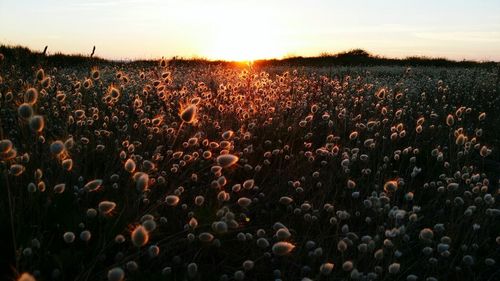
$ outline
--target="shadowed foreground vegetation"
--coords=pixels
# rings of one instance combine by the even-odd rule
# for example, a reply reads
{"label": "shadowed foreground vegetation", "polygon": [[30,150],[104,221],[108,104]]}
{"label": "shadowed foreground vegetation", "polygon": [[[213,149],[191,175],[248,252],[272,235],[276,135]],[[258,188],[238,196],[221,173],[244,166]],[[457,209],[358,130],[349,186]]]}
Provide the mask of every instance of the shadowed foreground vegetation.
{"label": "shadowed foreground vegetation", "polygon": [[497,64],[418,59],[394,60],[373,57],[361,51],[321,57],[263,61],[248,64],[181,59],[154,61],[119,62],[81,56],[45,55],[22,48],[0,47],[0,222],[2,226],[2,280],[295,280],[491,280],[500,279],[500,180],[500,113],[499,76]]}

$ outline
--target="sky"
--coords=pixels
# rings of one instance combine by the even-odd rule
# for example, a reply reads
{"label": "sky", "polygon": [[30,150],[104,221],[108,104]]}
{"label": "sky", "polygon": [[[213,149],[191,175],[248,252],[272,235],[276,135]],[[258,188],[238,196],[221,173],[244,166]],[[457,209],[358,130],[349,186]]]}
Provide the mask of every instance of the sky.
{"label": "sky", "polygon": [[90,54],[95,44],[97,56],[112,59],[152,59],[175,56],[233,60],[247,60],[293,56],[313,56],[324,52],[333,53],[361,47],[373,54],[389,57],[425,56],[455,59],[490,60],[500,61],[500,0],[387,0],[383,1],[367,0],[252,0],[246,1],[230,0],[0,0],[0,44],[21,45],[40,51],[48,44],[48,54],[57,52]]}

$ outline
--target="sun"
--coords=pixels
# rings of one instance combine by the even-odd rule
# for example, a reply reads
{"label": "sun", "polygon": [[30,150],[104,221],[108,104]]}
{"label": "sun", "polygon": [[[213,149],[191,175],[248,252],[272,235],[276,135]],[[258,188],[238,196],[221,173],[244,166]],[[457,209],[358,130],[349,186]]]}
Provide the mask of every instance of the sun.
{"label": "sun", "polygon": [[219,59],[233,61],[253,61],[259,59],[278,58],[282,57],[285,53],[280,43],[279,38],[269,22],[241,19],[234,17],[217,25],[213,33],[214,35],[206,51],[206,56],[212,59]]}

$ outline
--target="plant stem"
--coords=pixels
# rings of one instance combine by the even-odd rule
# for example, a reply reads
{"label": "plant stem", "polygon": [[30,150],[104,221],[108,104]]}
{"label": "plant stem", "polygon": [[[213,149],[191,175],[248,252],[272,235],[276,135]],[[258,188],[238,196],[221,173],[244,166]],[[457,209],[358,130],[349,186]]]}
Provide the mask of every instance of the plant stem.
{"label": "plant stem", "polygon": [[184,121],[182,121],[177,131],[172,144],[172,150],[174,146],[178,137],[178,134],[179,136],[181,130],[184,123]]}
{"label": "plant stem", "polygon": [[2,180],[7,190],[8,204],[10,219],[10,226],[11,230],[12,242],[14,252],[15,264],[15,269],[18,270],[19,268],[19,261],[17,253],[17,248],[15,232],[14,227],[13,208],[12,203],[12,199],[9,182],[8,179],[7,171],[8,170],[4,169],[1,174],[2,174]]}
{"label": "plant stem", "polygon": [[[11,233],[12,239],[12,243],[14,252],[15,266],[16,272],[19,268],[19,262],[17,252],[17,247],[15,234],[13,217],[12,200],[9,182],[8,181],[7,169],[5,164],[4,162],[5,167],[0,167],[2,168],[1,177],[2,175],[2,180],[7,190],[8,204],[10,220]],[[3,132],[2,119],[0,115],[0,117],[0,141],[4,136]]]}

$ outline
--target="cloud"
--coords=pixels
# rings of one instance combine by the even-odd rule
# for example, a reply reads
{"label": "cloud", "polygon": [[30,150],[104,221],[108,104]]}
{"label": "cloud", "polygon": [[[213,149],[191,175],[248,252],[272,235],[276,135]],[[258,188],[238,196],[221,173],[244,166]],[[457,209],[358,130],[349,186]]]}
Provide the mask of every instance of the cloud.
{"label": "cloud", "polygon": [[500,32],[496,32],[492,31],[490,32],[474,31],[464,32],[416,32],[412,35],[417,38],[430,40],[451,41],[469,42],[486,43],[496,43],[500,42]]}
{"label": "cloud", "polygon": [[101,0],[97,0],[93,1],[79,1],[70,5],[74,8],[93,8],[112,7],[125,6],[136,5],[140,5],[140,6],[153,4],[158,1],[154,0]]}

